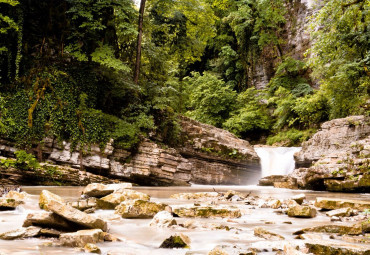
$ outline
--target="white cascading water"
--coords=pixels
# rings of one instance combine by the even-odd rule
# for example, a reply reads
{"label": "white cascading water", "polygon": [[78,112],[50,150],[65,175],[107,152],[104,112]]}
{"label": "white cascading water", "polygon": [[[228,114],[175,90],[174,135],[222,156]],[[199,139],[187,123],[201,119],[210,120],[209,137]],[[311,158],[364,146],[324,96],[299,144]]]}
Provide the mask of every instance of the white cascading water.
{"label": "white cascading water", "polygon": [[285,175],[289,174],[293,171],[295,167],[294,154],[295,153],[301,150],[301,147],[254,147],[255,151],[260,158],[261,164],[261,177],[264,177],[272,175]]}

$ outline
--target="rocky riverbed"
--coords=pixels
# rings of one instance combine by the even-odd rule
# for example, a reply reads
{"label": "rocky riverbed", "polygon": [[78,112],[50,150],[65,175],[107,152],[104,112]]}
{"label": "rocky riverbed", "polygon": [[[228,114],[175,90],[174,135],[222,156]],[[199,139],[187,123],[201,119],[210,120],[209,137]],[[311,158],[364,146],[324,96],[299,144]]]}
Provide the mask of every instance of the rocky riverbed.
{"label": "rocky riverbed", "polygon": [[0,200],[0,254],[83,254],[88,252],[114,255],[121,254],[264,254],[370,254],[370,228],[369,224],[370,196],[366,194],[350,194],[304,191],[296,191],[267,187],[245,186],[200,186],[171,188],[141,187],[134,187],[129,183],[118,183],[110,185],[93,184],[83,187],[22,187],[25,192],[7,191]]}

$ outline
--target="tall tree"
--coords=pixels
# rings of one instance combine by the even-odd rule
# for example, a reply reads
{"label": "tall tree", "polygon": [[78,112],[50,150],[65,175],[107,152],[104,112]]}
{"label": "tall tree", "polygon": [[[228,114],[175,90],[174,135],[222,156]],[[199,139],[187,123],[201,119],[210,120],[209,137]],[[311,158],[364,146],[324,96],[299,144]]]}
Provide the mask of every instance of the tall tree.
{"label": "tall tree", "polygon": [[142,41],[143,27],[143,22],[145,6],[146,0],[141,0],[140,5],[139,15],[138,26],[137,48],[136,60],[134,74],[134,83],[137,84],[139,79],[140,70],[141,50]]}

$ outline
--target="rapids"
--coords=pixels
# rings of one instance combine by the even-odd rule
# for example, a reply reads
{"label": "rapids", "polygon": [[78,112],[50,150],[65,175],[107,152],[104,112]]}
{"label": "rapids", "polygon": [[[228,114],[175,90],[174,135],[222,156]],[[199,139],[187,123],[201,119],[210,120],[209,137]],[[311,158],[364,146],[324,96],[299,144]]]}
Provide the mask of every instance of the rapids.
{"label": "rapids", "polygon": [[[243,214],[241,218],[229,220],[225,219],[194,219],[194,221],[210,224],[219,223],[229,226],[231,230],[189,229],[168,229],[149,227],[150,219],[124,219],[114,214],[114,210],[97,210],[94,214],[106,219],[109,224],[109,232],[121,238],[123,242],[110,243],[106,242],[98,244],[104,254],[127,254],[134,255],[149,254],[153,255],[162,254],[170,255],[174,254],[206,254],[217,245],[226,244],[244,246],[248,245],[266,251],[258,254],[275,254],[270,247],[272,242],[263,241],[253,235],[253,228],[260,226],[266,229],[284,236],[286,240],[295,244],[302,244],[303,240],[295,240],[292,233],[297,230],[315,225],[330,223],[330,219],[322,214],[312,219],[304,219],[290,218],[286,215],[281,215],[274,213],[275,209],[267,208],[260,208],[239,202],[219,202],[221,203],[234,204],[243,210]],[[299,193],[305,193],[308,200],[312,200],[319,196],[366,200],[370,200],[370,194],[350,194],[278,189],[270,187],[246,186],[210,186],[194,185],[190,187],[134,187],[135,190],[149,194],[152,201],[160,201],[170,205],[183,204],[193,204],[194,200],[185,201],[168,198],[173,194],[182,192],[219,191],[235,190],[246,194],[257,195],[263,198],[273,197],[280,199],[288,198]],[[39,211],[38,204],[38,196],[43,188],[61,196],[70,201],[76,200],[80,195],[83,187],[23,187],[23,190],[32,195],[25,204],[12,211],[6,211],[0,212],[0,233],[21,227],[28,213]],[[0,240],[0,253],[20,255],[47,254],[87,254],[77,249],[49,246],[50,240],[45,239],[31,238],[23,240],[8,241]],[[191,249],[158,249],[161,242],[175,232],[183,232],[191,238]],[[177,222],[181,224],[190,219],[176,218]],[[283,222],[292,222],[288,224]]]}

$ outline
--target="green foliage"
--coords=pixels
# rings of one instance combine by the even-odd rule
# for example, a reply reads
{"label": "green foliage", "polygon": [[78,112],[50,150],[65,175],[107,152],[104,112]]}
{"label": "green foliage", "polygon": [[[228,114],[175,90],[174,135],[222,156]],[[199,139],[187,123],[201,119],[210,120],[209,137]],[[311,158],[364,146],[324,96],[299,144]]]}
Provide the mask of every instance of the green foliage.
{"label": "green foliage", "polygon": [[39,168],[40,166],[39,162],[37,160],[34,155],[30,154],[23,150],[20,150],[15,152],[16,157],[15,166],[16,167],[20,169],[29,170],[35,170]]}
{"label": "green foliage", "polygon": [[271,145],[278,144],[281,146],[296,146],[309,139],[316,131],[315,129],[302,130],[298,130],[293,128],[286,131],[281,131],[276,134],[277,135],[269,136],[267,139],[267,144]]}
{"label": "green foliage", "polygon": [[263,94],[255,89],[251,88],[243,92],[238,95],[237,102],[237,110],[232,113],[231,116],[223,125],[224,128],[239,136],[251,134],[252,132],[265,131],[269,130],[272,124],[267,107],[266,103],[264,103]]}
{"label": "green foliage", "polygon": [[370,75],[369,71],[370,65],[370,24],[370,16],[368,15],[370,10],[370,5],[369,1],[356,1],[352,2],[348,1],[332,0],[334,1],[326,1],[322,8],[313,15],[310,21],[310,30],[313,42],[310,52],[309,64],[312,69],[312,74],[314,78],[320,81],[321,85],[320,89],[329,100],[329,119],[343,117],[353,114],[361,114],[365,113],[362,107],[370,97]]}
{"label": "green foliage", "polygon": [[187,113],[188,116],[200,121],[206,123],[219,127],[221,127],[225,120],[229,118],[231,111],[235,108],[234,103],[237,97],[236,92],[232,90],[221,80],[214,75],[206,71],[204,74],[194,73],[192,77],[188,77],[185,79],[190,92],[189,109],[190,109]]}

